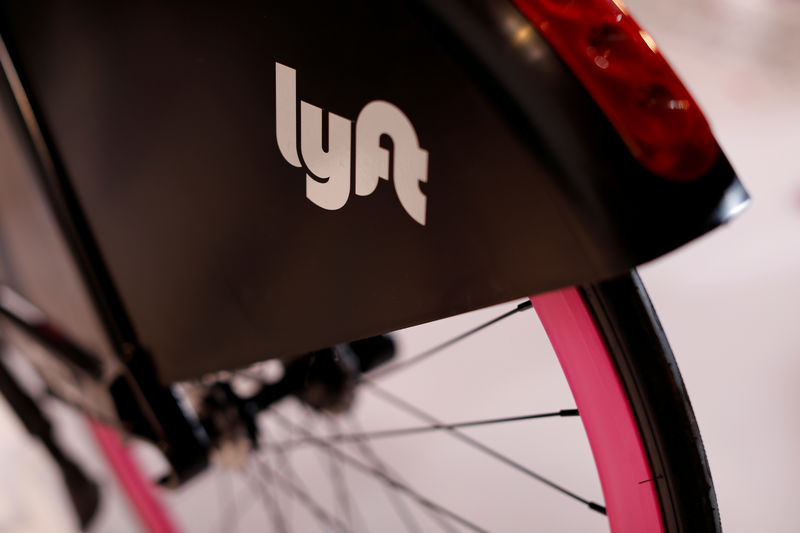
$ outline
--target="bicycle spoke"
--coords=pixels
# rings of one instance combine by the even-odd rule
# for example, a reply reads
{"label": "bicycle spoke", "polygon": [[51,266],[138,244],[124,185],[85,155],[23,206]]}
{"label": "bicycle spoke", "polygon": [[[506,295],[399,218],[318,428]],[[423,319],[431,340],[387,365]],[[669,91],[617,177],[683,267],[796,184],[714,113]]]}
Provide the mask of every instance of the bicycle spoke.
{"label": "bicycle spoke", "polygon": [[[286,518],[284,514],[279,496],[282,492],[279,490],[274,490],[277,488],[275,482],[274,476],[267,471],[268,477],[267,477],[273,490],[272,491],[274,498],[276,513],[277,513],[275,518],[278,531],[288,531]],[[272,465],[269,457],[265,457],[264,461],[270,469]],[[265,471],[263,467],[261,471]]]}
{"label": "bicycle spoke", "polygon": [[[308,432],[314,435],[311,425],[310,420],[316,420],[313,410],[307,406],[301,404],[304,409],[306,416],[305,414],[304,423],[300,425],[305,428]],[[351,503],[355,512],[356,512],[355,516],[359,518],[359,522],[365,527],[361,530],[367,531],[369,530],[363,517],[361,513],[358,508],[357,501],[351,499]],[[336,461],[340,465],[342,461],[341,458],[331,453],[329,449],[323,448],[324,450],[331,459]],[[376,456],[372,462],[374,466],[385,473],[389,473],[383,466],[379,464]],[[383,485],[386,489],[388,494],[395,499],[400,499],[396,492],[391,490],[384,484]],[[290,434],[294,435],[296,432],[296,428],[294,427],[289,428]],[[285,454],[285,450],[279,448],[276,452],[277,453]],[[403,516],[402,519],[405,525],[407,521]],[[309,442],[309,439],[301,439],[305,442]],[[333,423],[335,421],[330,419],[329,423]],[[419,531],[419,528],[411,530],[414,531]],[[340,496],[340,493],[337,492],[336,497]],[[429,508],[428,512],[432,512]],[[323,437],[317,437],[320,438],[325,438]],[[406,510],[406,515],[408,512]],[[438,519],[438,515],[436,515]]]}
{"label": "bicycle spoke", "polygon": [[[403,523],[406,530],[412,533],[420,532],[421,528],[402,498],[388,486],[384,485],[386,494],[393,507]],[[367,441],[357,438],[353,441],[359,451],[373,466],[398,479],[404,481],[397,474],[390,471]],[[440,527],[444,531],[451,533],[455,531],[452,526],[443,519],[439,514],[434,512],[429,507],[423,507]],[[364,433],[354,415],[350,417],[350,425],[355,428],[357,433]]]}
{"label": "bicycle spoke", "polygon": [[[437,431],[443,431],[484,454],[536,480],[597,512],[605,514],[604,506],[584,498],[505,455],[460,431],[465,428],[548,418],[579,416],[576,408],[549,412],[449,423],[445,423],[377,386],[373,380],[410,367],[503,320],[532,307],[531,301],[527,300],[518,304],[512,309],[465,332],[407,359],[377,369],[366,376],[361,376],[359,381],[385,400],[425,423],[424,425],[373,431],[343,432],[339,431],[320,436],[306,427],[298,427],[273,410],[277,421],[290,430],[289,439],[271,443],[272,451],[281,455],[286,462],[285,452],[301,444],[313,444],[328,454],[330,460],[327,465],[334,490],[334,498],[347,523],[353,526],[353,504],[340,464],[346,464],[381,481],[387,486],[395,490],[392,504],[408,531],[419,531],[419,525],[414,522],[409,509],[403,507],[399,494],[405,494],[424,509],[435,512],[433,516],[442,517],[475,531],[483,531],[477,525],[421,495],[386,470],[384,466],[370,457],[366,442],[377,439],[422,434]],[[332,443],[353,443],[366,462],[343,452]],[[450,523],[443,521],[442,529],[451,531]]]}
{"label": "bicycle spoke", "polygon": [[[291,464],[290,460],[285,451],[281,449],[273,448],[270,443],[270,438],[268,429],[265,424],[261,426],[260,431],[267,443],[267,447],[275,452],[278,463],[276,466],[276,471],[285,473],[289,476],[289,480],[293,479],[300,483],[300,488],[305,490],[305,488],[302,484],[302,480],[298,477]],[[291,499],[287,499],[284,511],[285,516],[291,517],[292,514]]]}
{"label": "bicycle spoke", "polygon": [[[255,496],[252,491],[240,491],[239,495],[234,496],[233,472],[229,470],[223,469],[229,472],[229,478],[231,482],[228,485],[229,492],[222,494],[227,494],[229,501],[220,514],[220,522],[222,526],[220,529],[215,529],[215,531],[238,531],[242,519],[260,499],[262,490],[257,489]],[[243,505],[238,497],[243,494],[249,497]],[[254,480],[247,479],[251,484]]]}
{"label": "bicycle spoke", "polygon": [[[271,473],[284,490],[288,491],[301,503],[307,507],[310,512],[322,525],[326,526],[325,530],[327,531],[331,528],[343,532],[348,533],[351,531],[341,521],[331,515],[318,504],[314,500],[308,493],[286,478],[277,472],[273,471]],[[265,469],[269,471],[269,467],[263,463],[260,457],[254,456],[255,462]]]}
{"label": "bicycle spoke", "polygon": [[291,422],[275,410],[271,410],[273,417],[283,425],[287,427],[294,426],[314,443],[329,450],[340,457],[343,462],[360,471],[368,474],[413,498],[421,505],[434,509],[472,531],[481,532],[487,531],[462,516],[428,499],[395,478],[343,452],[331,444],[315,437],[309,432]]}
{"label": "bicycle spoke", "polygon": [[330,453],[326,453],[327,457],[327,463],[333,496],[336,504],[339,508],[344,521],[353,530],[353,523],[349,496],[347,487],[344,479],[339,457]]}
{"label": "bicycle spoke", "polygon": [[[600,513],[607,514],[604,506],[588,500],[574,493],[526,467],[510,458],[453,428],[442,428],[454,437],[482,452],[546,485],[571,498],[584,504],[591,509]],[[362,379],[362,384],[368,385],[369,389],[389,403],[429,424],[441,426],[447,426],[434,417],[407,402],[401,398],[383,389],[370,380]]]}
{"label": "bicycle spoke", "polygon": [[[342,463],[341,459],[333,454],[328,453],[332,472],[331,472],[334,477],[339,488],[337,492],[339,503],[349,524],[353,527],[355,523],[354,518],[357,518],[361,525],[365,526],[366,524],[360,511],[357,504],[357,499],[352,498],[350,488],[346,481],[346,474],[342,468]],[[328,418],[327,422],[329,427],[333,425],[337,431],[340,428],[337,420]],[[368,527],[362,527],[361,531],[367,531]]]}
{"label": "bicycle spoke", "polygon": [[[430,432],[464,428],[538,419],[558,417],[572,417],[580,415],[576,409],[565,409],[559,411],[509,417],[497,418],[449,424],[433,424],[425,426],[393,429],[359,433],[333,434],[318,436],[330,442],[338,442],[358,440],[372,440],[390,437],[396,437]],[[297,439],[277,443],[274,445],[283,449],[309,442],[309,439]]]}
{"label": "bicycle spoke", "polygon": [[[340,459],[332,454],[327,449],[318,450],[314,458],[318,463],[320,472],[328,471],[330,475],[328,476],[330,483],[328,487],[332,498],[332,503],[334,512],[337,506],[341,507],[341,487],[336,485],[341,484],[341,480],[333,477],[332,468],[332,462]],[[309,407],[302,405],[305,415],[304,419],[300,426],[304,428],[311,435],[316,435],[315,430],[319,424],[321,413],[316,413]],[[345,512],[341,514],[339,519],[352,530],[352,522]],[[341,512],[345,509],[339,509]]]}
{"label": "bicycle spoke", "polygon": [[278,503],[269,489],[270,485],[274,485],[273,477],[268,467],[259,461],[250,461],[255,463],[258,468],[261,472],[263,477],[270,480],[269,484],[262,483],[262,477],[252,478],[248,476],[247,480],[251,481],[251,486],[255,482],[254,487],[255,491],[261,496],[264,506],[267,511],[267,516],[272,518],[276,530],[280,533],[288,533],[283,516]]}
{"label": "bicycle spoke", "polygon": [[518,313],[533,308],[530,299],[520,303],[513,309],[507,312],[446,341],[408,359],[384,366],[370,372],[370,378],[384,377],[401,369],[405,369],[422,361],[467,338],[505,319]]}
{"label": "bicycle spoke", "polygon": [[[280,464],[288,475],[288,482],[293,484],[295,491],[299,494],[303,494],[307,504],[314,504],[314,509],[323,510],[323,506],[313,501],[310,495],[311,493],[293,467],[288,456],[284,450],[267,444],[266,451],[271,451],[279,457]],[[340,525],[340,529],[347,531],[354,531],[353,525],[349,518],[345,516],[345,521],[337,518],[332,514],[325,512],[331,522]],[[303,406],[305,415],[302,424],[303,427],[310,428],[315,425],[318,419],[311,410],[307,406]],[[296,428],[292,427],[288,428],[290,436],[296,435]],[[268,437],[268,431],[267,427],[262,427],[262,432],[267,439]],[[334,485],[334,497],[337,498],[339,493]],[[321,462],[321,466],[324,468],[329,465]],[[264,452],[263,456],[269,455]],[[344,524],[347,520],[348,524]],[[317,457],[321,459],[318,454]]]}

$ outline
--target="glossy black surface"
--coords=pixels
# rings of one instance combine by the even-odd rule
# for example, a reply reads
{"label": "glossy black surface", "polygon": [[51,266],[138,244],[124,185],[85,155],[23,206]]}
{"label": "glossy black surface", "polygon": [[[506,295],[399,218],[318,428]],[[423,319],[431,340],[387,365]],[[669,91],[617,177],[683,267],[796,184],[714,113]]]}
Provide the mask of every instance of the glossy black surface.
{"label": "glossy black surface", "polygon": [[[747,199],[723,156],[709,175],[693,183],[670,182],[647,173],[635,160],[577,81],[534,32],[520,32],[527,23],[509,2],[292,2],[279,5],[257,2],[170,4],[158,2],[35,2],[0,5],[1,30],[65,180],[76,193],[77,207],[96,239],[98,257],[87,260],[109,277],[99,290],[113,292],[115,323],[131,323],[128,336],[151,353],[162,383],[272,357],[286,357],[550,289],[607,278],[675,248],[727,219]],[[418,225],[402,208],[390,184],[382,181],[372,196],[351,196],[341,210],[325,211],[306,199],[304,171],[285,162],[275,137],[275,61],[297,69],[298,98],[353,121],[366,103],[378,99],[392,102],[409,117],[429,158],[426,226]]]}

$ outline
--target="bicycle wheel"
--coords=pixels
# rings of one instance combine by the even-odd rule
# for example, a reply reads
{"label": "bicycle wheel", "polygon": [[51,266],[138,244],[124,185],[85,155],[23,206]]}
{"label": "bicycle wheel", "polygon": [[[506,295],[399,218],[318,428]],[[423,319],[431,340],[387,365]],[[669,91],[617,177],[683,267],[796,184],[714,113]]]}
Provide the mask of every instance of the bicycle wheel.
{"label": "bicycle wheel", "polygon": [[[274,405],[261,417],[261,448],[252,452],[255,459],[247,463],[258,481],[248,478],[238,510],[228,497],[222,517],[237,525],[256,500],[261,502],[265,511],[260,520],[252,517],[248,528],[271,526],[276,531],[389,531],[469,531],[526,530],[537,516],[493,516],[498,514],[455,507],[445,491],[424,487],[407,479],[412,475],[399,468],[419,469],[419,463],[403,466],[388,464],[392,448],[376,450],[374,440],[407,442],[412,436],[436,432],[446,434],[453,448],[462,447],[479,456],[460,468],[481,471],[479,479],[493,479],[480,464],[488,457],[498,468],[527,479],[557,502],[587,506],[590,517],[572,522],[544,517],[543,530],[632,532],[653,531],[719,531],[720,527],[710,475],[691,407],[672,354],[636,272],[617,279],[585,287],[566,289],[531,298],[564,372],[586,432],[602,486],[603,499],[591,500],[582,484],[578,491],[541,470],[553,458],[534,458],[506,453],[502,444],[483,433],[475,434],[473,427],[576,414],[567,408],[554,412],[508,416],[462,422],[445,421],[420,406],[432,381],[425,369],[433,355],[451,349],[445,366],[457,364],[451,340],[410,358],[401,359],[360,378],[364,393],[402,412],[409,420],[399,428],[347,426],[347,415],[320,414],[308,408]],[[428,383],[418,390],[423,399],[403,397],[383,387],[386,376],[413,368]],[[174,532],[149,502],[138,506],[149,531]],[[354,476],[365,477],[395,493],[388,506],[375,505],[375,492],[364,488]],[[192,532],[201,526],[191,518],[197,515],[199,502],[184,502],[180,512]],[[436,469],[443,457],[436,458],[437,445],[427,444],[417,459]],[[542,496],[513,480],[513,490],[520,500]],[[146,486],[127,483],[132,500],[142,502]],[[499,321],[494,319],[452,339],[460,341]],[[501,316],[508,319],[531,307],[524,302]],[[305,446],[316,449],[317,459],[299,449]],[[595,519],[593,510],[608,515],[608,522]],[[315,465],[330,474],[327,482],[314,469]],[[106,439],[104,450],[120,454]],[[541,437],[528,433],[524,438],[534,442]],[[129,478],[129,465],[117,471]],[[459,374],[451,368],[446,377],[453,379]],[[530,324],[530,314],[518,320]],[[209,498],[209,493],[200,489],[201,498]],[[294,501],[295,513],[285,509]],[[472,494],[484,491],[476,484]],[[569,449],[568,442],[557,445]]]}
{"label": "bicycle wheel", "polygon": [[[615,368],[641,439],[641,449],[647,456],[651,475],[638,483],[652,483],[659,502],[661,519],[666,531],[719,531],[721,526],[711,477],[699,432],[678,367],[651,303],[636,272],[629,276],[585,287],[581,291],[580,297],[604,340],[609,358]],[[614,436],[606,436],[609,446],[613,446]],[[573,387],[576,396],[583,393]]]}
{"label": "bicycle wheel", "polygon": [[[514,2],[376,6],[365,3],[357,9],[320,11],[312,22],[306,6],[288,4],[265,16],[243,4],[222,18],[216,4],[205,4],[188,27],[184,13],[156,9],[153,16],[132,17],[116,7],[102,14],[71,10],[41,28],[37,12],[24,10],[2,19],[22,21],[7,29],[10,46],[3,59],[29,134],[33,133],[44,172],[85,278],[113,340],[111,363],[125,362],[143,393],[116,390],[115,403],[134,407],[120,419],[136,426],[142,407],[150,415],[137,432],[170,450],[174,469],[193,472],[205,459],[205,433],[196,438],[167,387],[170,383],[270,356],[285,358],[287,372],[297,370],[291,355],[580,281],[601,279],[663,254],[723,222],[744,204],[744,195],[694,105],[646,37],[615,2],[613,21],[625,21],[625,35],[598,19],[587,35],[595,52],[585,57],[584,41],[571,42],[573,55],[554,52],[543,37],[554,25],[536,18],[532,2]],[[654,370],[674,367],[647,306],[598,286],[536,299],[587,422],[614,530],[686,529],[688,517],[714,525],[713,499],[692,419],[677,375]],[[264,137],[273,131],[292,145],[292,113],[279,113],[306,98],[319,103],[329,95],[297,93],[297,85],[321,90],[345,71],[355,90],[340,86],[332,110],[356,118],[378,96],[403,105],[399,116],[413,116],[425,139],[414,159],[434,162],[427,193],[446,202],[424,218],[415,207],[410,220],[384,186],[368,203],[353,201],[346,212],[328,213],[335,204],[308,202],[315,180],[295,176],[297,153]],[[258,429],[246,398],[236,398],[229,380],[213,376],[198,386],[202,400],[216,390],[221,420],[215,438],[232,430],[234,448],[250,439],[267,452],[284,450],[273,434],[308,443],[397,490],[423,510],[435,509],[441,527],[493,528],[439,503],[376,467],[369,452],[357,464],[334,451],[340,439],[311,433],[306,424],[280,423],[282,412],[271,404]],[[136,62],[110,61],[107,54],[79,65],[97,73],[80,77],[98,84],[127,80],[124,102],[98,101],[94,92],[58,79],[74,80],[68,41],[91,42],[128,34],[154,36],[157,48],[179,45],[175,55],[160,53]],[[597,512],[605,509],[598,499],[586,497],[471,439],[472,447]],[[169,129],[157,127],[167,115],[149,104],[162,101],[165,88],[188,87],[198,99]],[[580,379],[584,357],[571,351],[572,333],[558,333],[565,316],[587,335],[603,373]],[[284,491],[302,503],[319,529],[348,529],[346,520],[328,518],[332,503],[316,504],[299,486],[283,482]],[[439,430],[464,442],[463,432],[477,421],[445,423],[395,399],[407,414],[426,420],[427,428],[400,428],[402,434]],[[153,128],[171,132],[172,148],[143,157],[118,147],[139,146]],[[347,405],[350,387],[308,391],[301,371],[297,390],[283,391],[315,406],[330,393]],[[362,366],[342,345],[323,351],[339,365],[321,373],[332,380]],[[656,78],[618,80],[640,61],[624,62],[641,52],[661,67]],[[547,2],[542,9],[574,22],[585,18],[572,2]],[[299,20],[316,37],[306,65],[297,35],[292,29]],[[194,190],[183,210],[163,202],[165,183],[173,190]],[[224,203],[224,213],[208,218],[211,231],[183,231],[194,213],[217,213]],[[236,122],[274,89],[276,100],[260,108],[267,120]],[[129,188],[146,194],[108,194],[108,168]],[[267,493],[266,517],[279,531],[286,528],[278,506]],[[247,99],[228,93],[232,71],[241,73]],[[216,110],[209,129],[197,128],[196,109]],[[569,417],[577,411],[568,405],[544,416],[518,415],[514,419]],[[610,75],[601,84],[585,82],[586,65]],[[176,157],[213,144],[209,160]],[[197,43],[216,60],[211,66],[183,59],[199,57]],[[141,50],[135,39],[122,40],[119,57]],[[297,266],[316,264],[325,257],[331,277]],[[232,195],[220,204],[220,177],[224,175],[238,176],[224,187]],[[275,50],[274,69],[263,69],[263,50]],[[480,383],[475,397],[461,400],[472,407],[485,404]],[[167,18],[193,37],[177,40]],[[322,59],[318,49],[351,62],[346,65]],[[617,102],[623,84],[637,105]],[[675,203],[692,198],[693,204],[675,217]],[[676,114],[685,117],[690,129],[672,127]],[[427,80],[417,88],[401,82],[421,75]],[[309,231],[283,231],[290,219]],[[192,69],[200,83],[193,82],[175,65]],[[471,267],[455,273],[449,264],[456,261]],[[294,94],[286,107],[279,86]],[[470,110],[471,128],[464,128],[463,110]],[[39,115],[47,126],[43,135],[33,119]],[[153,33],[137,23],[157,20]],[[16,77],[11,58],[21,65],[22,78]],[[257,479],[248,492],[266,491]],[[680,406],[663,410],[663,397]],[[366,230],[350,243],[354,226]],[[364,42],[388,44],[387,48],[365,47]],[[634,49],[617,49],[621,42],[635,43]],[[371,52],[369,62],[356,58],[363,51]],[[485,207],[487,190],[498,194]],[[204,37],[225,33],[218,43]],[[567,26],[559,35],[579,35]],[[371,384],[370,376],[349,381]],[[251,22],[269,20],[269,29]],[[615,428],[624,422],[624,440]],[[274,258],[290,251],[278,266]]]}

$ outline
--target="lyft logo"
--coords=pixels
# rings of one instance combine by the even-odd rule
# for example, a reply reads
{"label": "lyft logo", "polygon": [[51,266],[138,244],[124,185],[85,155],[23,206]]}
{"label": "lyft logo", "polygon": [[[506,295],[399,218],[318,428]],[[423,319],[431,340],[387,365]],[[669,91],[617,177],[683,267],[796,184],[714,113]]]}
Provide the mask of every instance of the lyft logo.
{"label": "lyft logo", "polygon": [[[419,182],[427,182],[428,152],[420,147],[415,129],[406,115],[396,106],[386,101],[376,100],[367,103],[359,113],[355,123],[354,147],[351,120],[328,112],[327,150],[323,150],[323,109],[300,100],[299,151],[297,125],[297,85],[295,69],[276,62],[276,131],[278,147],[285,160],[297,168],[305,167],[306,175],[306,196],[311,202],[324,209],[337,210],[343,207],[350,197],[352,180],[357,196],[368,196],[376,190],[380,179],[389,180],[391,176],[398,199],[405,210],[418,224],[425,225],[427,199],[420,189]],[[392,141],[392,152],[380,146],[381,135],[388,135]],[[354,170],[351,166],[353,148],[355,151]]]}

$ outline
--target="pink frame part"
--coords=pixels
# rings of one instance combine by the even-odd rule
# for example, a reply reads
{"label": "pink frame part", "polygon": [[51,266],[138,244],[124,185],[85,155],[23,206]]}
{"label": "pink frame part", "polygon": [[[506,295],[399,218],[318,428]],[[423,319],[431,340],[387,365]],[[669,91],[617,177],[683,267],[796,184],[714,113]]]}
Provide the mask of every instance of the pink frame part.
{"label": "pink frame part", "polygon": [[92,433],[133,508],[134,513],[139,519],[144,530],[149,533],[180,533],[167,513],[155,492],[153,483],[145,477],[115,430],[93,419],[89,419],[88,423]]}

